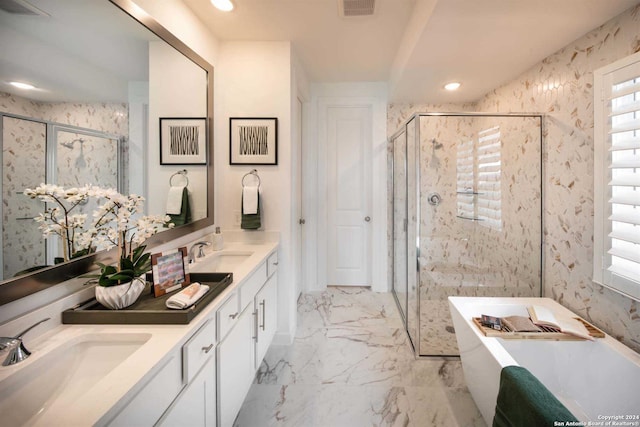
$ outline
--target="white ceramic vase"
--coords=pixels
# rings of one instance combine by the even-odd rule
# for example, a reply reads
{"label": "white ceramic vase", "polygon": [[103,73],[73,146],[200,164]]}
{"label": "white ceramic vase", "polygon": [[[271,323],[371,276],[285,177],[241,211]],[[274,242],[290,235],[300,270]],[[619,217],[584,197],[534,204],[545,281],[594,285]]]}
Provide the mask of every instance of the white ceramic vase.
{"label": "white ceramic vase", "polygon": [[142,276],[136,278],[130,282],[114,286],[104,287],[97,284],[95,288],[95,297],[98,302],[107,308],[116,310],[125,308],[133,304],[138,298],[145,287],[145,281]]}

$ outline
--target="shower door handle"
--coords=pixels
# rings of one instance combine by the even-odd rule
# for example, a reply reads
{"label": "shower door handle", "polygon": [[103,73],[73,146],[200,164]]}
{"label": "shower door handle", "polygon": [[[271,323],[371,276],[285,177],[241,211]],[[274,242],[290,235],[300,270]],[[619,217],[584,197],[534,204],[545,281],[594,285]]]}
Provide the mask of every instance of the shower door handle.
{"label": "shower door handle", "polygon": [[371,220],[370,216],[367,216],[364,218],[365,222],[370,222]]}

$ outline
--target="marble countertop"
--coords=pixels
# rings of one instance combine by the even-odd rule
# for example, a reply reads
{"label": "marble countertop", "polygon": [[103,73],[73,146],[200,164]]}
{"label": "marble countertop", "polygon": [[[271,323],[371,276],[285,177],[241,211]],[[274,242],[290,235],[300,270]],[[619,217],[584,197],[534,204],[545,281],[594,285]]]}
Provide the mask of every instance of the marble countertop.
{"label": "marble countertop", "polygon": [[[261,243],[226,243],[222,251],[239,251],[252,252],[251,256],[233,270],[233,283],[227,288],[196,317],[187,325],[60,325],[48,331],[29,343],[28,347],[32,354],[27,360],[16,365],[0,368],[0,388],[9,380],[13,383],[12,377],[20,375],[20,371],[35,363],[60,347],[79,341],[90,336],[94,338],[116,334],[147,334],[148,340],[133,353],[85,392],[76,400],[59,412],[46,411],[46,416],[38,419],[35,425],[51,425],[52,418],[60,425],[86,425],[103,424],[116,415],[147,381],[156,374],[181,346],[209,319],[213,317],[215,311],[228,295],[238,288],[278,246],[278,242],[265,242]],[[196,263],[196,270],[205,272],[208,255]]]}

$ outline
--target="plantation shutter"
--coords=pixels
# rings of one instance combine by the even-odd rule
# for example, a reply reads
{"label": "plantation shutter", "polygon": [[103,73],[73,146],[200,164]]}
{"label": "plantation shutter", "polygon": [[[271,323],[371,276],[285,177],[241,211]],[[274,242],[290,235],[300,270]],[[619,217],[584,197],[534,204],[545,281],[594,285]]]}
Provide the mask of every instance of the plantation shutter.
{"label": "plantation shutter", "polygon": [[459,143],[457,151],[457,216],[464,218],[471,219],[475,218],[475,200],[474,195],[475,191],[474,174],[474,140],[468,140]]}
{"label": "plantation shutter", "polygon": [[596,75],[601,95],[601,104],[596,115],[596,147],[601,153],[596,152],[596,161],[599,165],[600,177],[596,177],[596,188],[599,182],[602,188],[596,191],[596,221],[596,247],[599,251],[600,260],[594,259],[594,280],[636,298],[640,297],[640,59],[627,65]]}
{"label": "plantation shutter", "polygon": [[478,132],[478,156],[477,213],[482,225],[498,230],[502,229],[501,212],[501,149],[500,128],[498,126]]}

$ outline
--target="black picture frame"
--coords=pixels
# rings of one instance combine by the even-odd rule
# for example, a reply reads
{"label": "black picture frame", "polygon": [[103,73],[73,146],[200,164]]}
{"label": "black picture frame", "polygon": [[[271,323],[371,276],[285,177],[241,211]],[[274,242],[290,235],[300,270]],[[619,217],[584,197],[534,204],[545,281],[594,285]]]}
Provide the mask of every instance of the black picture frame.
{"label": "black picture frame", "polygon": [[207,165],[207,119],[199,117],[182,117],[174,118],[165,117],[159,118],[160,138],[160,165]]}
{"label": "black picture frame", "polygon": [[229,124],[229,165],[278,165],[278,118],[240,117],[231,117]]}

